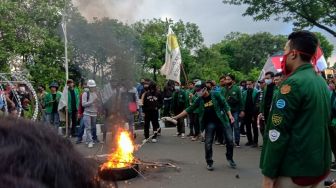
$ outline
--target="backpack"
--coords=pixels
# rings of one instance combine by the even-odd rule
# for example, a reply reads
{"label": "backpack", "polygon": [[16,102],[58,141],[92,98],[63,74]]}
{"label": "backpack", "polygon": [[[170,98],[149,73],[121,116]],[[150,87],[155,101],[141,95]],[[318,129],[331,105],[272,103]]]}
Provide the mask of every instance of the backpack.
{"label": "backpack", "polygon": [[[86,93],[87,97],[87,101],[89,101],[90,97],[90,92],[88,91],[86,91],[82,94]],[[80,106],[83,111],[84,111],[85,107],[82,106],[82,100],[80,100]]]}

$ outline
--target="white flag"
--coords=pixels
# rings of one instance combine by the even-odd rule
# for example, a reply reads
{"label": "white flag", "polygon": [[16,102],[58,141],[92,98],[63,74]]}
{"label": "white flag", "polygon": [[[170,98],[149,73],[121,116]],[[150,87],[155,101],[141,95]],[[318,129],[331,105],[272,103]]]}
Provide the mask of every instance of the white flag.
{"label": "white flag", "polygon": [[61,121],[65,121],[66,117],[66,116],[65,112],[66,113],[64,108],[67,106],[68,100],[68,89],[66,85],[63,90],[62,95],[59,102],[58,107],[59,114],[60,120]]}
{"label": "white flag", "polygon": [[180,79],[181,63],[182,63],[180,49],[178,44],[176,35],[174,33],[170,27],[169,28],[167,37],[166,48],[166,56],[164,65],[161,67],[160,72],[161,74],[166,76],[166,79],[175,81],[179,83],[180,83]]}

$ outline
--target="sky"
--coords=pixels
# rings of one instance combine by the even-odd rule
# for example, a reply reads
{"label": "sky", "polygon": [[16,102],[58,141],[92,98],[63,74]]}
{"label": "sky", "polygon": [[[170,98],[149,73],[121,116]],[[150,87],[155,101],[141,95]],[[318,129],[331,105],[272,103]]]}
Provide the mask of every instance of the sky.
{"label": "sky", "polygon": [[[281,34],[288,35],[292,30],[293,26],[289,23],[285,23],[278,21],[270,20],[269,22],[261,21],[256,22],[249,16],[242,16],[246,7],[223,4],[221,0],[73,0],[75,5],[77,5],[84,16],[88,18],[97,17],[106,17],[115,18],[125,22],[131,23],[135,21],[144,19],[161,18],[161,19],[170,18],[176,21],[181,20],[185,22],[192,22],[198,25],[202,33],[207,46],[221,41],[225,35],[231,32],[240,32],[252,34],[258,32],[269,32],[273,34]],[[336,38],[324,31],[313,27],[313,31],[318,31],[325,35],[332,44],[336,45]],[[334,50],[331,62],[336,62],[336,50]]]}

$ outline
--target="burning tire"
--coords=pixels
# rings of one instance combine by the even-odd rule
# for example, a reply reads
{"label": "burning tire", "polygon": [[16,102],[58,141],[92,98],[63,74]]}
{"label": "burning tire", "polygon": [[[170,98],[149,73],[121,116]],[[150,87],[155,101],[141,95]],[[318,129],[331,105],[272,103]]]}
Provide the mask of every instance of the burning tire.
{"label": "burning tire", "polygon": [[131,166],[120,168],[111,168],[100,170],[99,170],[98,174],[100,178],[106,181],[117,181],[130,179],[136,177],[138,174],[139,167],[138,164],[136,164]]}

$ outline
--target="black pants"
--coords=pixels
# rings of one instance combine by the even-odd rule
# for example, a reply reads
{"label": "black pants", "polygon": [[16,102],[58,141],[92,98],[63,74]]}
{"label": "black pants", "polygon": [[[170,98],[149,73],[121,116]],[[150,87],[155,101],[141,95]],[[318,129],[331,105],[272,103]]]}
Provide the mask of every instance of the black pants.
{"label": "black pants", "polygon": [[246,134],[246,130],[245,127],[246,127],[245,118],[239,118],[240,120],[240,134],[245,135]]}
{"label": "black pants", "polygon": [[224,142],[224,136],[223,127],[221,126],[216,126],[215,135],[215,141],[220,142],[218,143],[223,144]]}
{"label": "black pants", "polygon": [[153,129],[154,134],[153,139],[156,139],[157,135],[157,133],[156,132],[159,127],[159,123],[158,120],[159,115],[158,110],[150,110],[145,112],[144,125],[144,135],[146,139],[149,138],[149,134],[150,122],[152,123]]}
{"label": "black pants", "polygon": [[[244,122],[245,120],[246,130],[247,138],[249,143],[257,144],[258,142],[258,134],[257,119],[257,115],[252,113],[246,113]],[[252,130],[253,132],[253,139],[252,136]]]}
{"label": "black pants", "polygon": [[177,132],[180,134],[185,133],[185,127],[184,118],[181,118],[177,120]]}
{"label": "black pants", "polygon": [[71,136],[76,136],[76,132],[77,120],[77,111],[72,111],[72,112],[68,114],[68,124],[70,128],[70,132]]}

